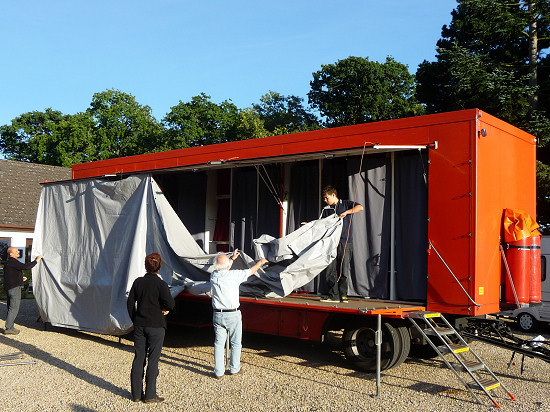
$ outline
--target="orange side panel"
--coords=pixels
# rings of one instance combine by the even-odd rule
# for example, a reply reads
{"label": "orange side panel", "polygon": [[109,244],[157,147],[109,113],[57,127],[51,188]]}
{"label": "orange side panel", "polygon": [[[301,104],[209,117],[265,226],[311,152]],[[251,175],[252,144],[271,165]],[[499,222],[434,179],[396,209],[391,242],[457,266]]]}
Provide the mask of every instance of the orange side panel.
{"label": "orange side panel", "polygon": [[427,303],[428,310],[449,313],[468,313],[469,304],[468,299],[445,265],[448,266],[466,290],[470,289],[469,275],[471,261],[470,251],[471,233],[470,222],[472,198],[470,185],[472,173],[470,153],[470,136],[476,124],[473,116],[470,121],[441,126],[437,132],[438,149],[430,151],[428,209],[428,237],[434,246],[428,257],[428,280]]}

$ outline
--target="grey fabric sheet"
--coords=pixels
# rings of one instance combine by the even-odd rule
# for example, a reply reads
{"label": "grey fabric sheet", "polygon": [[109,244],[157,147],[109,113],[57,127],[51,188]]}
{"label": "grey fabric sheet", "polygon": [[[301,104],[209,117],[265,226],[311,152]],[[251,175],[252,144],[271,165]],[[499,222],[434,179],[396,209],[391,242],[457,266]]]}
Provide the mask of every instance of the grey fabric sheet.
{"label": "grey fabric sheet", "polygon": [[[186,287],[191,293],[203,293],[209,289],[207,282],[215,255],[206,255],[185,227],[154,180],[150,175],[136,175],[117,181],[91,180],[53,184],[43,187],[37,214],[33,255],[43,255],[44,259],[33,268],[34,292],[42,319],[54,325],[107,334],[124,334],[133,327],[126,310],[126,298],[133,281],[144,274],[144,259],[149,252],[158,251],[164,260],[159,274],[171,287],[171,295],[177,295]],[[284,296],[313,279],[333,260],[341,229],[341,219],[334,217],[311,222],[281,240],[264,236],[254,241],[258,258],[264,256],[272,263],[242,286],[241,293],[266,296]],[[236,267],[247,267],[254,259],[244,254],[236,263]]]}

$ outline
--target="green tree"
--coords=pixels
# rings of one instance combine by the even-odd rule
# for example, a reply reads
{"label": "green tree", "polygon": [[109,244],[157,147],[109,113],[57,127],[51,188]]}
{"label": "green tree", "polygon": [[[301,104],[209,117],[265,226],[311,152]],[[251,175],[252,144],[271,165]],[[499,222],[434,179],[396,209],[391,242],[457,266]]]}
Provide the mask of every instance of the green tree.
{"label": "green tree", "polygon": [[138,103],[133,95],[116,90],[108,90],[94,94],[90,107],[87,112],[94,121],[94,141],[98,159],[104,159],[148,153],[162,148],[162,127],[152,114],[151,108]]}
{"label": "green tree", "polygon": [[422,108],[414,99],[415,87],[414,77],[409,73],[407,66],[396,61],[389,56],[384,63],[372,62],[367,58],[349,57],[334,64],[322,65],[322,69],[312,74],[314,80],[310,82],[311,90],[308,94],[309,104],[324,116],[326,125],[331,127],[386,120],[421,114]]}
{"label": "green tree", "polygon": [[264,122],[258,113],[252,109],[248,108],[239,111],[238,119],[237,123],[236,134],[239,138],[241,140],[266,137],[272,135],[264,126]]}
{"label": "green tree", "polygon": [[[517,1],[512,3],[507,0],[461,0],[452,14],[452,21],[449,26],[443,26],[442,37],[437,43],[437,60],[433,62],[423,61],[416,74],[418,100],[425,104],[428,112],[438,112],[477,107],[538,135],[545,141],[547,136],[540,136],[540,131],[545,129],[545,113],[533,105],[539,99],[534,97],[545,92],[536,81],[540,65],[547,57],[540,51],[550,46],[549,28],[548,21],[550,6],[549,0]],[[539,58],[533,61],[532,45],[536,45]],[[533,19],[537,22],[535,31],[532,24]]]}
{"label": "green tree", "polygon": [[539,223],[544,227],[550,227],[550,176],[548,164],[550,160],[550,59],[546,52],[550,46],[550,0],[545,0],[459,0],[457,8],[452,12],[452,20],[449,26],[443,26],[442,37],[437,43],[436,62],[423,61],[416,74],[417,84],[417,99],[424,104],[430,113],[477,107],[513,124],[537,136],[539,140],[537,174],[537,212]]}
{"label": "green tree", "polygon": [[65,117],[61,112],[48,108],[44,112],[36,111],[25,113],[12,120],[11,125],[5,125],[0,127],[0,150],[5,157],[12,160],[25,161],[43,164],[60,165],[59,161],[56,157],[56,148],[60,141],[59,139],[58,130]]}
{"label": "green tree", "polygon": [[260,98],[260,103],[253,105],[253,109],[257,112],[264,123],[266,129],[272,134],[285,134],[318,129],[320,128],[319,121],[314,114],[307,111],[304,107],[302,98],[293,95],[285,96],[273,91],[270,91]]}
{"label": "green tree", "polygon": [[208,95],[202,93],[192,98],[190,102],[180,102],[170,110],[163,119],[166,130],[164,148],[173,149],[212,144],[238,140],[237,131],[239,120],[239,109],[231,102],[226,100],[220,104],[213,103]]}

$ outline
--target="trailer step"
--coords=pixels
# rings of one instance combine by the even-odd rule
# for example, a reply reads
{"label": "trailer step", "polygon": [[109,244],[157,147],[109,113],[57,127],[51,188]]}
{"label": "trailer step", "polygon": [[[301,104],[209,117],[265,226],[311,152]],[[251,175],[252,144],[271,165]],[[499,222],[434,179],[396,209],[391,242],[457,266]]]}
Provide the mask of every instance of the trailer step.
{"label": "trailer step", "polygon": [[438,346],[438,350],[443,353],[448,353],[453,352],[457,354],[469,351],[470,350],[469,346],[457,344],[450,343],[449,342],[448,347],[444,345]]}
{"label": "trailer step", "polygon": [[404,317],[408,318],[419,319],[423,319],[436,318],[441,316],[441,313],[437,312],[421,311],[411,311],[413,312],[408,312],[404,313]]}
{"label": "trailer step", "polygon": [[495,389],[501,386],[501,384],[499,381],[492,379],[479,379],[479,382],[481,386],[481,388],[480,387],[477,382],[473,381],[468,383],[468,386],[475,389],[479,389],[483,389],[487,391]]}
{"label": "trailer step", "polygon": [[[489,391],[500,387],[509,395],[512,400],[515,400],[514,396],[509,392],[494,374],[448,321],[440,313],[432,312],[415,311],[404,314],[421,334],[425,340],[435,351],[447,367],[454,373],[457,378],[477,401],[478,403],[483,404],[474,390],[481,390],[492,402],[496,407],[500,406]],[[464,374],[469,375],[473,382],[467,383],[463,378]],[[451,362],[445,356],[450,354],[454,359]],[[418,323],[423,323],[422,327]]]}
{"label": "trailer step", "polygon": [[482,369],[486,366],[481,362],[479,362],[472,360],[465,360],[461,363],[451,363],[452,366],[455,370],[465,372],[469,372],[467,371],[474,372]]}
{"label": "trailer step", "polygon": [[429,328],[425,329],[426,336],[427,335],[433,336],[444,335],[450,335],[455,333],[454,329],[447,328],[441,327],[434,327],[435,331]]}

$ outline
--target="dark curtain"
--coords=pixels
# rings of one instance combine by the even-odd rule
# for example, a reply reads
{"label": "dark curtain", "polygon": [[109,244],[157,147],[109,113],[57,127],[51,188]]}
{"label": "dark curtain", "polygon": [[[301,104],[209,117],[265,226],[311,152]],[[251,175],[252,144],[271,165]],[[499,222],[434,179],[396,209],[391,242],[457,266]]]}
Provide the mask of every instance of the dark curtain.
{"label": "dark curtain", "polygon": [[[232,187],[231,231],[230,241],[232,249],[237,248],[254,257],[253,239],[265,233],[279,238],[279,219],[280,207],[273,195],[268,189],[267,184],[273,184],[278,191],[280,184],[280,170],[278,165],[270,165],[260,171],[265,179],[261,179],[256,168],[238,168],[234,170]],[[259,187],[259,197],[257,197],[257,187]],[[262,218],[258,220],[258,214]]]}
{"label": "dark curtain", "polygon": [[175,211],[186,227],[203,250],[205,250],[205,227],[206,209],[205,211],[207,178],[206,173],[202,172],[186,172],[175,175],[176,174],[157,175],[155,179],[161,188],[167,199]]}
{"label": "dark curtain", "polygon": [[258,209],[260,218],[257,222],[257,229],[255,235],[257,237],[263,234],[268,234],[276,238],[280,238],[281,206],[279,202],[281,199],[281,166],[277,164],[258,168],[259,178],[259,190]]}
{"label": "dark curtain", "polygon": [[353,261],[351,277],[348,287],[348,295],[353,296],[359,296],[384,299],[389,297],[388,267],[390,248],[390,222],[391,161],[387,155],[372,155],[363,158],[363,163],[359,174],[361,158],[355,157],[348,160],[347,165],[350,200],[355,200],[364,207],[364,211],[353,215]]}
{"label": "dark curtain", "polygon": [[293,164],[290,169],[290,187],[288,193],[287,233],[290,233],[299,228],[302,222],[307,222],[318,219],[319,213],[320,196],[318,187],[319,173],[319,161],[306,161]]}
{"label": "dark curtain", "polygon": [[395,250],[396,256],[396,291],[398,300],[420,300],[425,301],[427,294],[427,200],[427,186],[424,176],[425,172],[427,176],[427,153],[416,151],[396,154],[395,171],[395,193],[396,246]]}

